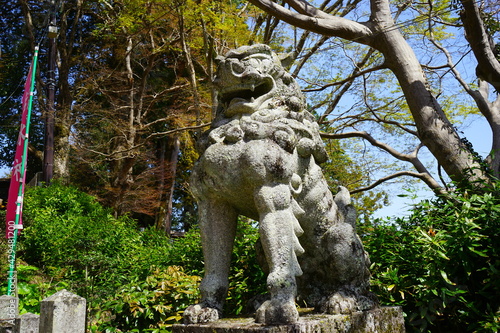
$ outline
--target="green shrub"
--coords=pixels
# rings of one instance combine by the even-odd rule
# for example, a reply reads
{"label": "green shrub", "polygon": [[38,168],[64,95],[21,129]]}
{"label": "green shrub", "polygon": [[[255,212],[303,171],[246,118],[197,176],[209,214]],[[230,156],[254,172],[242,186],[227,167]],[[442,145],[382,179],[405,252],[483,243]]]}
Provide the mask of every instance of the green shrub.
{"label": "green shrub", "polygon": [[[56,282],[53,281],[40,272],[38,268],[30,265],[18,264],[16,268],[17,276],[17,290],[19,302],[18,305],[19,314],[23,314],[28,312],[36,314],[39,314],[40,310],[40,301],[58,291],[67,287],[67,285],[64,281]],[[7,283],[5,282],[0,289],[0,294],[5,295],[7,291]]]}
{"label": "green shrub", "polygon": [[[266,287],[266,277],[259,265],[257,259],[255,244],[259,238],[258,228],[252,225],[251,221],[243,218],[241,218],[238,223],[236,237],[233,250],[229,281],[229,291],[225,307],[225,315],[238,315],[244,313],[245,308],[249,300],[253,297],[267,292]],[[203,258],[199,228],[194,228],[183,237],[175,241],[172,245],[170,256],[170,264],[184,267],[187,273],[193,275],[203,276]]]}
{"label": "green shrub", "polygon": [[[116,331],[137,332],[167,332],[168,327],[181,319],[182,312],[187,306],[198,302],[198,284],[203,274],[203,260],[200,234],[198,228],[194,228],[183,237],[173,241],[167,255],[163,261],[166,266],[153,266],[146,277],[135,276],[129,282],[122,285],[117,292],[106,301],[96,303],[92,309],[93,327],[93,332],[112,332]],[[266,292],[266,286],[264,274],[258,265],[254,245],[258,238],[258,229],[254,227],[246,220],[241,220],[238,226],[229,279],[230,280],[229,293],[225,308],[226,315],[231,316],[243,313],[247,303],[253,296]]]}
{"label": "green shrub", "polygon": [[259,241],[259,235],[258,228],[251,224],[251,220],[241,219],[239,222],[233,251],[231,267],[229,279],[229,292],[225,307],[225,311],[229,315],[238,315],[244,313],[248,302],[255,296],[267,293],[267,289],[266,276],[262,270],[257,260],[257,255],[255,245]]}
{"label": "green shrub", "polygon": [[30,264],[38,266],[51,275],[60,278],[71,279],[73,291],[84,297],[93,297],[95,293],[107,293],[109,285],[108,281],[116,278],[109,275],[119,264],[121,260],[129,255],[140,245],[140,236],[135,230],[134,222],[126,218],[116,219],[92,197],[72,187],[63,186],[56,183],[48,187],[36,187],[27,191],[24,208],[24,219],[27,225],[20,241],[23,258]]}
{"label": "green shrub", "polygon": [[126,217],[114,218],[108,209],[101,206],[95,198],[74,188],[55,183],[48,187],[30,188],[26,194],[24,209],[25,231],[21,234],[19,252],[20,257],[31,265],[39,267],[55,281],[66,281],[69,290],[87,299],[89,304],[105,299],[115,293],[117,289],[135,278],[146,279],[152,265],[165,265],[172,242],[163,234],[154,230],[138,231],[135,221]]}
{"label": "green shrub", "polygon": [[432,201],[424,201],[413,209],[412,215],[408,218],[400,218],[384,221],[376,220],[370,232],[364,238],[365,246],[371,257],[374,288],[384,305],[402,305],[405,313],[408,331],[431,332],[497,332],[500,328],[500,245],[500,194],[495,186],[490,192],[479,194],[458,193]]}
{"label": "green shrub", "polygon": [[167,260],[166,264],[169,265],[182,266],[187,274],[201,276],[203,275],[204,267],[203,257],[200,233],[199,228],[194,227],[182,237],[174,240],[171,245],[171,247],[167,256]]}
{"label": "green shrub", "polygon": [[117,293],[107,301],[103,302],[94,310],[94,321],[91,325],[91,332],[168,332],[168,328],[182,318],[181,311],[198,300],[198,286],[200,278],[196,276],[190,276],[184,273],[182,267],[172,266],[166,268],[152,267],[150,274],[146,279],[134,279],[119,289]]}
{"label": "green shrub", "polygon": [[[138,330],[146,332],[152,327],[164,328],[179,318],[179,314],[188,305],[196,302],[198,280],[203,274],[203,258],[199,231],[195,228],[183,238],[172,240],[154,229],[138,230],[135,222],[126,217],[115,218],[92,197],[73,188],[54,183],[48,187],[31,188],[27,191],[24,207],[25,228],[20,239],[19,256],[29,264],[40,268],[39,274],[48,276],[53,282],[50,288],[33,285],[33,280],[23,287],[29,295],[29,306],[36,307],[39,300],[47,295],[43,290],[55,291],[62,286],[77,294],[86,298],[94,331],[130,329],[136,325]],[[257,263],[254,245],[258,238],[258,230],[248,220],[241,220],[238,225],[230,276],[230,290],[226,308],[228,316],[242,313],[248,300],[255,295],[265,292],[266,283],[264,274]],[[168,282],[170,289],[161,291],[164,282]]]}

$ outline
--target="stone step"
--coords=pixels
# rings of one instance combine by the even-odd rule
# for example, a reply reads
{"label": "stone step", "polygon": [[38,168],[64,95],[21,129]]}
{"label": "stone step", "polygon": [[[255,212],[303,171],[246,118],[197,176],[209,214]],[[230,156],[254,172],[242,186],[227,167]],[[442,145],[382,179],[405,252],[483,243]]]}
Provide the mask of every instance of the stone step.
{"label": "stone step", "polygon": [[187,325],[179,324],[172,327],[173,333],[254,333],[258,332],[273,333],[405,333],[403,314],[401,307],[380,307],[369,311],[357,312],[347,315],[307,314],[300,317],[298,322],[290,325],[267,325],[255,323],[254,318],[227,318],[219,320],[215,322],[203,324],[191,324]]}

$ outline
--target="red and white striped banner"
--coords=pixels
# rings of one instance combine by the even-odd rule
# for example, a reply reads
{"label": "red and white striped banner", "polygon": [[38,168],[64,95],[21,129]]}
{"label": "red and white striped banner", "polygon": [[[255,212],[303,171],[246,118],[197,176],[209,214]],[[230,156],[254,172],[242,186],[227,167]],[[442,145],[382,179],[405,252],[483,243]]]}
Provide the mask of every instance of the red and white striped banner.
{"label": "red and white striped banner", "polygon": [[[15,228],[22,229],[22,209],[26,171],[26,160],[23,168],[23,154],[25,147],[28,143],[26,136],[27,121],[29,109],[29,102],[31,93],[32,75],[33,63],[32,63],[25,83],[23,96],[22,99],[22,113],[20,130],[17,142],[16,151],[13,165],[6,211],[6,237],[10,238],[14,237]],[[19,214],[18,223],[16,228],[15,222],[17,213]],[[22,187],[21,192],[20,187]]]}

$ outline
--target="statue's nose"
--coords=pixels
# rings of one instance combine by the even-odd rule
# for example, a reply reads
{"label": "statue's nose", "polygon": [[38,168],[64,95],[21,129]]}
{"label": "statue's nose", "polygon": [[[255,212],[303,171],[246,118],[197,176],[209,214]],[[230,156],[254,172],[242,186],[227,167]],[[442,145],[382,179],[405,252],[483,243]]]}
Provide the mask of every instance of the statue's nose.
{"label": "statue's nose", "polygon": [[241,79],[246,80],[259,80],[262,76],[259,72],[252,68],[248,68],[240,75]]}

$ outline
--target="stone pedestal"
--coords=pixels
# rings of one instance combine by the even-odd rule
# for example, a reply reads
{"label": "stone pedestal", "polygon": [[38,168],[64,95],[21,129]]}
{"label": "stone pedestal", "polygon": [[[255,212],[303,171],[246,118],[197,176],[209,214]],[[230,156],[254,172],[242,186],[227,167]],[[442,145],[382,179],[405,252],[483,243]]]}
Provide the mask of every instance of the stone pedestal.
{"label": "stone pedestal", "polygon": [[64,289],[43,300],[41,304],[39,331],[41,333],[85,333],[86,307],[86,300],[80,296],[70,293]]}
{"label": "stone pedestal", "polygon": [[202,324],[178,325],[173,326],[173,333],[255,333],[259,332],[272,333],[405,333],[403,314],[401,308],[397,307],[381,307],[370,311],[358,312],[348,315],[337,315],[313,314],[301,315],[297,323],[289,325],[265,325],[255,323],[254,319],[250,318],[223,319],[212,323]]}
{"label": "stone pedestal", "polygon": [[12,296],[2,295],[0,298],[0,333],[13,333],[15,328],[16,320],[18,312],[18,301],[16,297]]}
{"label": "stone pedestal", "polygon": [[39,315],[34,314],[30,313],[26,313],[22,315],[17,319],[16,329],[15,333],[39,333],[39,325],[40,319]]}
{"label": "stone pedestal", "polygon": [[0,320],[10,320],[14,321],[18,314],[18,300],[16,297],[12,296],[3,295],[1,296],[0,297]]}

